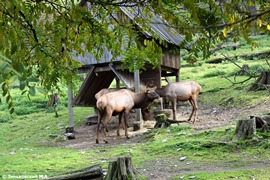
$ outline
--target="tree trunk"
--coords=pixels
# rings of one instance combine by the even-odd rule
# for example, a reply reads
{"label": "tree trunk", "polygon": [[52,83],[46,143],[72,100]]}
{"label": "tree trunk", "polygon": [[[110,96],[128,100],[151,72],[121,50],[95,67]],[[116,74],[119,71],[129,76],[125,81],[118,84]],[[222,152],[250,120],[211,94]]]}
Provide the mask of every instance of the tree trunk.
{"label": "tree trunk", "polygon": [[253,119],[245,120],[239,120],[236,127],[235,134],[236,134],[233,140],[236,141],[241,139],[243,140],[248,138],[255,134],[256,134],[256,123],[254,117]]}
{"label": "tree trunk", "polygon": [[121,180],[138,180],[138,173],[135,169],[132,164],[131,157],[119,157],[118,159],[109,163],[107,175],[104,178],[104,180],[116,180],[114,179]]}
{"label": "tree trunk", "polygon": [[55,177],[49,178],[49,180],[83,180],[85,179],[90,180],[88,179],[97,180],[102,180],[103,176],[102,168],[101,165],[96,165],[92,166],[78,170],[65,173]]}
{"label": "tree trunk", "polygon": [[251,87],[250,90],[255,91],[263,89],[267,89],[269,92],[270,88],[270,71],[263,71],[258,78]]}

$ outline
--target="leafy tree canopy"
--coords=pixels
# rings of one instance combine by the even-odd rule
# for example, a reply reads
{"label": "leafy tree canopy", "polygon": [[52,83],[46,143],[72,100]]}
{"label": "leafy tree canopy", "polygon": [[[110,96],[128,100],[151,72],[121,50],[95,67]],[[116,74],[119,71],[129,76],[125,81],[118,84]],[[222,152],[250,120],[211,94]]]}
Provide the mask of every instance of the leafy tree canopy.
{"label": "leafy tree canopy", "polygon": [[[11,112],[13,111],[12,98],[10,94],[10,86],[15,80],[19,80],[19,86],[23,93],[35,94],[35,83],[39,83],[47,90],[58,86],[58,82],[70,82],[76,68],[81,65],[73,60],[76,55],[91,52],[98,60],[102,55],[105,47],[111,50],[116,58],[120,54],[124,55],[123,59],[124,65],[132,71],[142,68],[146,59],[155,65],[159,65],[158,58],[162,53],[157,44],[164,43],[156,37],[142,44],[136,43],[139,39],[137,28],[116,16],[120,13],[120,7],[135,6],[142,8],[142,12],[150,19],[135,18],[135,21],[140,24],[143,30],[149,30],[147,25],[151,20],[151,14],[154,13],[160,16],[172,27],[185,37],[185,42],[180,46],[189,50],[190,56],[196,58],[201,52],[205,58],[210,54],[209,48],[232,39],[237,42],[241,36],[254,46],[249,38],[251,32],[255,30],[266,33],[270,33],[270,1],[260,0],[158,0],[151,1],[143,0],[131,1],[125,0],[121,1],[89,0],[78,1],[74,0],[0,0],[0,66],[2,94],[9,106]],[[84,4],[88,2],[88,9]]]}

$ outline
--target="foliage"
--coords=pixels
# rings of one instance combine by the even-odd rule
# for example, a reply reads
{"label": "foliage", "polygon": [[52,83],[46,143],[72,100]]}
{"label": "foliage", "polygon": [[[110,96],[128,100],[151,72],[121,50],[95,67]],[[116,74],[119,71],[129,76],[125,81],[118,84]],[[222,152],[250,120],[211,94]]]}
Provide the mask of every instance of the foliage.
{"label": "foliage", "polygon": [[[37,83],[41,84],[44,89],[49,90],[53,87],[57,88],[60,81],[69,85],[74,75],[74,70],[82,65],[75,60],[78,54],[84,55],[88,52],[92,53],[96,59],[100,59],[105,49],[113,51],[113,59],[122,55],[123,66],[131,71],[143,68],[145,59],[156,66],[160,65],[158,60],[162,53],[159,44],[167,46],[165,41],[154,34],[141,45],[137,27],[132,24],[127,23],[126,18],[115,18],[120,12],[120,7],[129,7],[140,8],[142,15],[135,18],[134,22],[141,27],[143,31],[152,32],[149,24],[154,13],[163,18],[171,32],[177,31],[184,36],[185,40],[180,46],[189,50],[188,61],[195,62],[201,54],[205,57],[210,56],[210,48],[226,42],[231,39],[236,42],[242,37],[255,48],[257,44],[249,37],[253,31],[262,32],[269,34],[270,27],[269,20],[269,1],[239,0],[235,1],[195,0],[181,0],[147,1],[143,0],[135,1],[91,1],[87,0],[77,1],[49,1],[35,0],[13,1],[0,0],[0,30],[2,34],[0,38],[0,68],[2,92],[2,96],[6,98],[10,112],[14,112],[10,90],[13,81],[17,79],[21,90],[29,95],[35,95]],[[89,7],[85,6],[85,2],[90,2]]]}

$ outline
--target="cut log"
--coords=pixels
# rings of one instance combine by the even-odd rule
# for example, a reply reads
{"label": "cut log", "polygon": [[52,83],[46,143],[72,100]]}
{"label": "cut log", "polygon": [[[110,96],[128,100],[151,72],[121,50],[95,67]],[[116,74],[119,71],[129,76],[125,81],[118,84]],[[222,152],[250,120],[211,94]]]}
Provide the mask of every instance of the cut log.
{"label": "cut log", "polygon": [[237,123],[236,129],[235,132],[235,136],[233,140],[235,141],[239,140],[243,140],[249,138],[254,135],[256,134],[256,123],[254,117],[253,119],[243,120],[239,120]]}
{"label": "cut log", "polygon": [[138,171],[134,168],[132,164],[131,157],[119,157],[118,159],[110,162],[108,167],[108,171],[105,177],[104,176],[104,180],[116,180],[114,179],[121,180],[137,180],[139,179],[138,175],[139,175]]}
{"label": "cut log", "polygon": [[85,179],[97,180],[102,180],[103,178],[103,173],[101,165],[95,165],[93,166],[92,166],[78,170],[65,173],[59,175],[55,177],[49,178],[49,180],[81,180]]}
{"label": "cut log", "polygon": [[[267,57],[270,53],[270,51],[268,50],[266,51],[259,52],[247,54],[246,53],[241,55],[237,55],[231,56],[229,58],[233,59],[234,58],[252,59],[256,57],[262,57],[260,58]],[[228,58],[228,57],[216,57],[218,58],[214,58],[206,61],[206,63],[220,63]]]}

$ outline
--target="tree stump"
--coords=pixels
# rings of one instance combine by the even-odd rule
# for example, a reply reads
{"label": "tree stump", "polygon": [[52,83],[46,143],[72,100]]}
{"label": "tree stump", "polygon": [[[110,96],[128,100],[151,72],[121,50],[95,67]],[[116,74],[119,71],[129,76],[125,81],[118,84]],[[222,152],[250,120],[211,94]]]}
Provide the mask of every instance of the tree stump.
{"label": "tree stump", "polygon": [[55,94],[51,94],[49,97],[49,99],[47,105],[47,109],[49,107],[53,107],[55,113],[55,117],[59,117],[59,115],[57,111],[58,99],[59,101],[58,93],[53,93]]}
{"label": "tree stump", "polygon": [[239,120],[236,127],[235,134],[236,134],[233,140],[236,141],[241,139],[243,140],[248,138],[251,137],[251,136],[256,134],[256,123],[254,117],[253,119],[243,120]]}
{"label": "tree stump", "polygon": [[68,133],[74,133],[74,126],[71,126],[69,125],[65,127],[65,132]]}
{"label": "tree stump", "polygon": [[183,122],[184,121],[171,120],[167,117],[171,116],[172,112],[172,110],[168,109],[162,109],[164,110],[159,110],[154,113],[155,114],[154,117],[156,121],[156,123],[154,127],[155,128],[161,128],[168,127],[172,124],[178,124]]}
{"label": "tree stump", "polygon": [[250,88],[250,90],[255,91],[260,90],[264,89],[263,90],[267,89],[269,92],[270,88],[270,71],[263,71],[258,78],[253,84]]}
{"label": "tree stump", "polygon": [[166,114],[162,113],[163,114],[159,114],[155,116],[156,122],[155,126],[153,127],[156,128],[161,127],[161,128],[165,127],[169,127],[170,125],[171,124],[167,122],[168,118]]}
{"label": "tree stump", "polygon": [[121,180],[137,180],[139,179],[137,169],[136,171],[132,164],[131,157],[119,157],[118,159],[110,162],[108,166],[108,171],[105,177],[104,176],[104,180],[116,180],[114,179]]}
{"label": "tree stump", "polygon": [[270,130],[269,131],[270,121],[270,115],[264,115],[260,116],[250,116],[251,119],[255,119],[256,123],[256,127],[257,129],[260,128],[260,130],[258,131],[263,132],[269,132]]}

